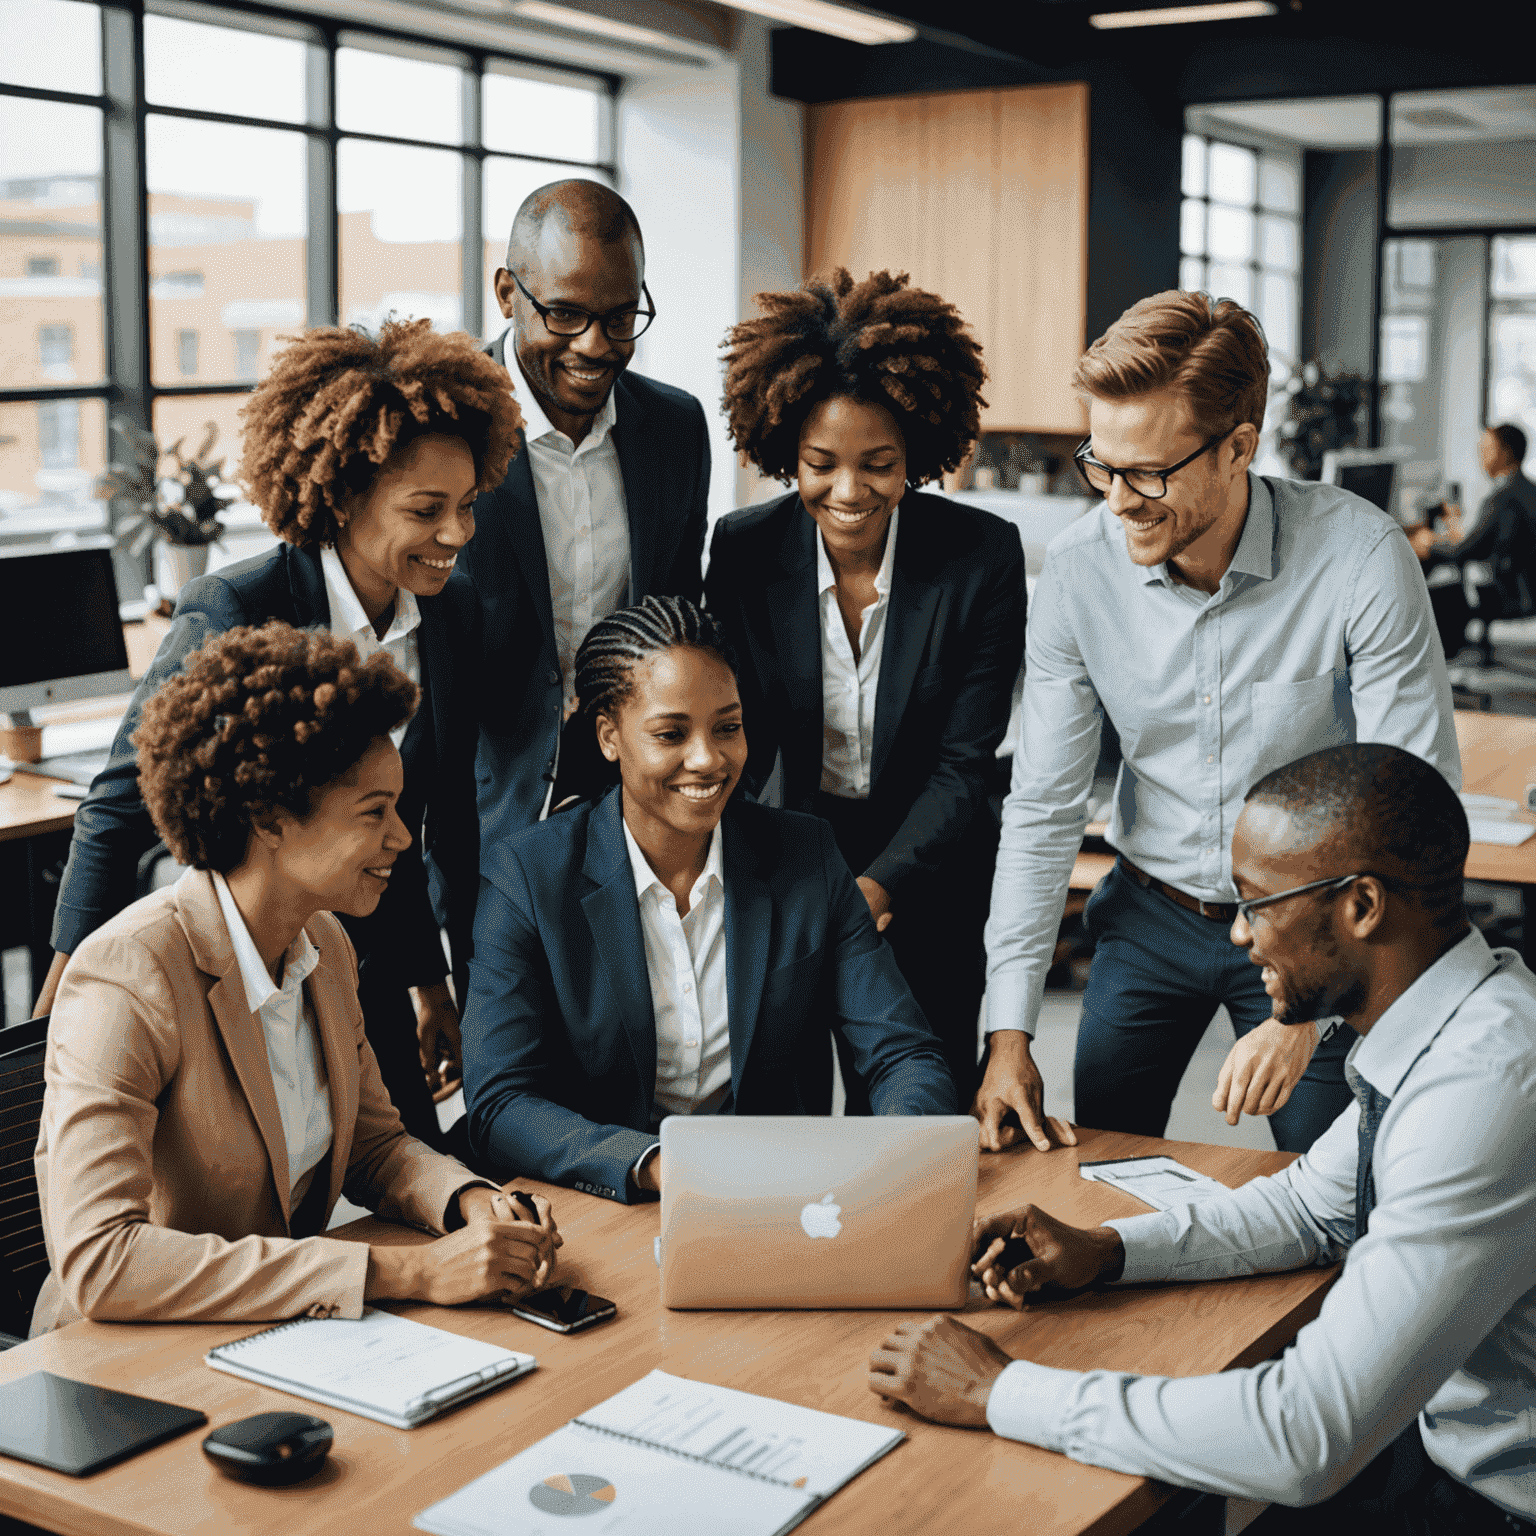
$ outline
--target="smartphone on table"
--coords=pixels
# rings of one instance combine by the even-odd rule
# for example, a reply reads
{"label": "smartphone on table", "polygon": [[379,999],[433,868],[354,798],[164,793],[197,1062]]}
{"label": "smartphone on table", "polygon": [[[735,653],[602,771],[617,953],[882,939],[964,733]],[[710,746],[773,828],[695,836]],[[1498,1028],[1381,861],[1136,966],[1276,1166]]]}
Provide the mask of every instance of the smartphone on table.
{"label": "smartphone on table", "polygon": [[510,1308],[514,1315],[559,1333],[568,1334],[605,1322],[616,1316],[615,1302],[582,1289],[566,1286],[547,1288],[524,1297]]}

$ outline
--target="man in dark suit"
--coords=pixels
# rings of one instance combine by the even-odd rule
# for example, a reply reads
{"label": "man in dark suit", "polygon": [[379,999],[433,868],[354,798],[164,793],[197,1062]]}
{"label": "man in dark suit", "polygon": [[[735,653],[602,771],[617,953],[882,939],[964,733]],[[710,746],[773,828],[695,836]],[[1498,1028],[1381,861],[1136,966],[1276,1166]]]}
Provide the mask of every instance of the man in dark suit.
{"label": "man in dark suit", "polygon": [[[642,915],[617,789],[492,848],[484,857],[464,1043],[471,1144],[487,1163],[626,1202],[638,1198],[631,1172],[656,1139],[657,1028]],[[955,1114],[959,1107],[944,1059],[824,822],[749,802],[727,805],[722,821],[726,994],[728,998],[730,1077],[719,1114],[830,1113],[829,1029],[847,1041],[878,1114]]]}
{"label": "man in dark suit", "polygon": [[525,445],[502,484],[476,502],[477,536],[464,558],[483,603],[486,695],[477,772],[482,830],[486,846],[538,820],[546,805],[561,722],[572,706],[573,655],[592,622],[651,593],[699,598],[710,462],[705,416],[697,398],[627,371],[637,338],[655,314],[644,280],[644,247],[635,214],[621,197],[596,181],[568,180],[541,187],[526,199],[514,219],[505,266],[495,273],[495,292],[510,327],[489,350],[511,375],[525,418]]}
{"label": "man in dark suit", "polygon": [[1527,446],[1526,434],[1512,423],[1487,427],[1479,442],[1480,460],[1494,487],[1481,504],[1474,527],[1461,538],[1435,541],[1423,557],[1427,566],[1481,562],[1491,567],[1493,581],[1477,587],[1478,607],[1471,609],[1460,583],[1431,587],[1431,597],[1448,661],[1456,659],[1468,620],[1474,616],[1484,621],[1480,647],[1484,666],[1493,663],[1487,625],[1495,619],[1524,617],[1536,611],[1536,485],[1521,472]]}

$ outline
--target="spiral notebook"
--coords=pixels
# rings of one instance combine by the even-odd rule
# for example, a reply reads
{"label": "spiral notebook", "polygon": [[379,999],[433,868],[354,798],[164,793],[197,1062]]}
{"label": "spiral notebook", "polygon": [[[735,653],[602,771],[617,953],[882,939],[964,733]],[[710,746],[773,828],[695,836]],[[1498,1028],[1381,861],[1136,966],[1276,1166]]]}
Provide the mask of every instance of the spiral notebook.
{"label": "spiral notebook", "polygon": [[414,1525],[433,1536],[565,1536],[573,1516],[602,1515],[601,1532],[637,1536],[781,1536],[905,1437],[899,1430],[654,1371],[416,1517]]}
{"label": "spiral notebook", "polygon": [[450,1408],[503,1385],[535,1368],[536,1358],[367,1307],[358,1320],[300,1318],[208,1351],[204,1360],[210,1366],[275,1389],[402,1428],[413,1428]]}

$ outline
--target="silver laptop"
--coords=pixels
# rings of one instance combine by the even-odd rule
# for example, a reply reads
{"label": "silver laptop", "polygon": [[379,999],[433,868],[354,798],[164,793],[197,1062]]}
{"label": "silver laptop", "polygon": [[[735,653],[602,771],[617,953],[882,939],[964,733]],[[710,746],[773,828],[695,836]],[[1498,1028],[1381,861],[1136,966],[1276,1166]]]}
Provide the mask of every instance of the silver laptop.
{"label": "silver laptop", "polygon": [[673,1309],[960,1308],[967,1301],[969,1245],[978,1171],[978,1125],[970,1116],[779,1117],[669,1116],[660,1127],[663,1185],[659,1247],[662,1304]]}

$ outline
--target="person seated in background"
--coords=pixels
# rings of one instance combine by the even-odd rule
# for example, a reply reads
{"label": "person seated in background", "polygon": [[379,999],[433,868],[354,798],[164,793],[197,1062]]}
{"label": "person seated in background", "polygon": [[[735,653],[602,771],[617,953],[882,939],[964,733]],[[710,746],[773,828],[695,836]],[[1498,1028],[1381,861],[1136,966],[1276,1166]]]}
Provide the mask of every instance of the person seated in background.
{"label": "person seated in background", "polygon": [[[423,707],[394,733],[406,773],[399,814],[414,836],[373,915],[342,918],[358,954],[362,1013],[387,1089],[412,1136],[438,1145],[440,1134],[431,1089],[457,1073],[458,1021],[438,927],[447,927],[461,1002],[479,873],[474,760],[479,716],[480,611],[476,593],[455,562],[473,533],[476,491],[498,484],[519,444],[520,416],[503,372],[464,335],[440,336],[420,321],[384,323],[376,339],[359,330],[322,327],[291,340],[244,408],[242,479],[267,524],[283,541],[276,549],[193,581],[179,595],[171,628],[130,702],[105,768],[78,809],[52,933],[56,955],[35,1011],[48,1013],[64,965],[88,934],[131,901],[137,864],[156,840],[139,788],[132,738],[146,702],[212,634],[270,619],[328,629],[368,654],[383,649],[423,691]],[[439,913],[429,894],[427,854],[441,884]]]}
{"label": "person seated in background", "polygon": [[[705,596],[740,659],[744,718],[751,745],[746,782],[760,793],[782,752],[782,805],[826,819],[915,998],[938,1035],[962,1105],[969,1106],[977,1084],[978,1024],[986,961],[983,937],[1000,828],[990,795],[1001,786],[997,760],[1023,655],[1026,605],[1025,564],[1018,530],[995,514],[916,491],[960,464],[977,435],[984,371],[979,348],[954,306],[886,271],[858,283],[840,269],[793,292],[758,295],[761,314],[729,333],[725,393],[733,440],[763,474],[796,483],[795,492],[722,518],[713,536]],[[870,1113],[867,1089],[842,1039],[838,1051],[849,1113]]]}
{"label": "person seated in background", "polygon": [[[1378,1533],[1513,1532],[1536,1530],[1536,1449],[1531,1420],[1536,1368],[1536,980],[1512,950],[1491,950],[1462,905],[1468,823],[1455,793],[1436,769],[1393,746],[1360,744],[1322,749],[1272,773],[1250,791],[1232,840],[1234,878],[1242,900],[1230,936],[1258,968],[1286,1028],[1341,1013],[1358,1037],[1346,1063],[1355,1102],[1302,1158],[1280,1173],[1194,1205],[1075,1230],[1032,1206],[976,1224],[977,1270],[993,1297],[1016,1307],[1049,1287],[1071,1291],[1099,1283],[1209,1279],[1345,1261],[1320,1313],[1278,1360],[1184,1380],[1050,1369],[1011,1359],[986,1337],[947,1317],[903,1325],[870,1357],[870,1388],[934,1421],[983,1427],[1107,1468],[1278,1505],[1247,1528],[1252,1535],[1342,1530]],[[1004,1275],[993,1267],[1002,1238],[1024,1235],[1033,1257]]]}
{"label": "person seated in background", "polygon": [[[360,1315],[365,1300],[417,1298],[447,1305],[529,1292],[547,1278],[559,1240],[547,1202],[535,1199],[541,1220],[518,1220],[509,1195],[409,1135],[389,1099],[363,1028],[355,954],[336,913],[362,918],[375,910],[412,840],[398,813],[405,779],[392,734],[409,718],[420,693],[383,654],[362,662],[349,641],[276,623],[228,631],[199,648],[144,706],[136,740],[144,801],[159,833],[188,872],[95,929],[64,967],[48,1031],[36,1169],[50,1271],[34,1308],[33,1335],[76,1320],[233,1321]],[[426,1246],[372,1246],[322,1236],[340,1194],[384,1217],[445,1234]]]}
{"label": "person seated in background", "polygon": [[1493,482],[1493,489],[1480,505],[1474,526],[1464,534],[1433,539],[1420,530],[1415,546],[1428,570],[1448,564],[1462,571],[1468,563],[1479,562],[1491,569],[1492,581],[1477,585],[1477,607],[1469,605],[1461,580],[1431,587],[1431,598],[1447,659],[1452,661],[1462,648],[1467,624],[1474,616],[1484,624],[1479,646],[1484,666],[1492,664],[1492,648],[1486,625],[1501,618],[1520,618],[1536,612],[1536,486],[1521,470],[1527,449],[1526,433],[1512,423],[1487,427],[1478,444],[1483,470]]}
{"label": "person seated in background", "polygon": [[486,849],[463,1031],[470,1145],[485,1162],[625,1202],[659,1190],[664,1172],[655,1156],[658,1124],[667,1114],[826,1114],[831,1108],[829,1027],[843,1033],[878,1114],[953,1114],[958,1106],[945,1061],[824,822],[733,798],[748,752],[733,661],[719,622],[684,598],[651,596],[594,624],[576,656],[577,720],[595,732],[604,762],[618,766],[619,786]]}

